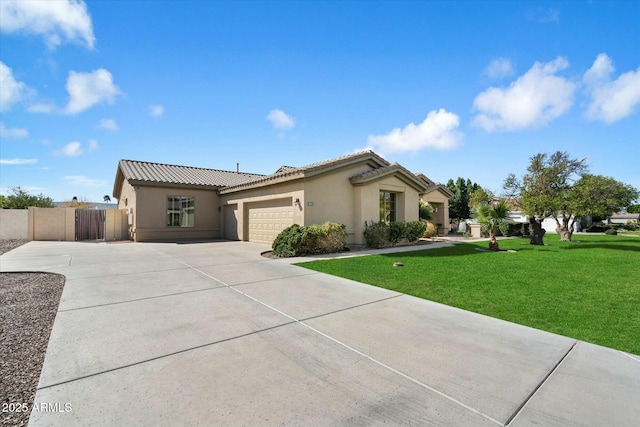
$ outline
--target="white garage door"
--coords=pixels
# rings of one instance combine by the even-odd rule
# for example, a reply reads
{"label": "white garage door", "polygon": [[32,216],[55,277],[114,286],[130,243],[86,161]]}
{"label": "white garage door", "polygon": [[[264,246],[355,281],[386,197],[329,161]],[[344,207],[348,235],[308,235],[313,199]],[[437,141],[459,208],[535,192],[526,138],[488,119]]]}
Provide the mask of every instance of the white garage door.
{"label": "white garage door", "polygon": [[248,204],[248,240],[253,242],[272,243],[278,234],[285,228],[293,224],[293,210],[292,201],[289,197],[288,199],[282,199]]}

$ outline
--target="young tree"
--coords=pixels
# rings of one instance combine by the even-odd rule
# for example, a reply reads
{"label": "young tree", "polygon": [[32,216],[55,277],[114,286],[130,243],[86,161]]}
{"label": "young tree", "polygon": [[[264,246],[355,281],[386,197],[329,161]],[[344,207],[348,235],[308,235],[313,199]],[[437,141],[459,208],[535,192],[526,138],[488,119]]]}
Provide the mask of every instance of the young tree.
{"label": "young tree", "polygon": [[483,203],[477,206],[475,210],[476,218],[481,225],[486,228],[489,234],[489,249],[493,251],[499,251],[499,245],[496,236],[496,231],[501,223],[507,219],[510,211],[508,202],[505,198],[500,200],[492,204]]}
{"label": "young tree", "polygon": [[11,189],[12,194],[6,197],[2,196],[0,199],[1,207],[4,209],[26,209],[29,207],[39,207],[50,208],[54,207],[53,200],[49,197],[47,197],[42,194],[35,196],[30,194],[25,190],[18,186]]}
{"label": "young tree", "polygon": [[493,192],[486,190],[482,187],[478,187],[472,194],[469,200],[469,209],[473,211],[477,208],[476,207],[482,204],[489,204],[494,197]]}
{"label": "young tree", "polygon": [[[542,227],[542,221],[549,216],[555,218],[558,225],[557,229],[562,235],[563,241],[567,236],[568,228],[572,213],[570,211],[570,194],[573,183],[577,176],[587,170],[586,159],[571,159],[566,152],[558,151],[552,154],[540,153],[530,158],[531,162],[521,180],[511,173],[505,181],[504,186],[510,197],[518,198],[524,214],[528,215],[530,224],[530,243],[536,245],[543,245],[543,239],[545,231]],[[558,221],[557,215],[562,216],[562,224]]]}

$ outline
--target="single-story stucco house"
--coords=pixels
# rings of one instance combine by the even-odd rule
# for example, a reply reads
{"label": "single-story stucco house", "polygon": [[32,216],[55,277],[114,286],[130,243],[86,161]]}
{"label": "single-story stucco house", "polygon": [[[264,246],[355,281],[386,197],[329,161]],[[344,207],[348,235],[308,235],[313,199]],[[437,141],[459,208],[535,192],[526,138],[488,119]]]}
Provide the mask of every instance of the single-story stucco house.
{"label": "single-story stucco house", "polygon": [[432,181],[423,174],[415,174],[396,163],[390,163],[372,151],[365,151],[301,167],[283,166],[271,175],[265,175],[127,160],[119,161],[112,196],[118,200],[118,208],[127,210],[131,240],[140,241],[168,241],[221,238],[226,239],[271,243],[282,229],[295,223],[302,225],[321,224],[327,221],[345,224],[350,244],[363,244],[364,221],[413,221],[418,219],[418,202],[420,198],[434,206],[434,223],[448,224],[448,200],[452,195],[446,187]]}

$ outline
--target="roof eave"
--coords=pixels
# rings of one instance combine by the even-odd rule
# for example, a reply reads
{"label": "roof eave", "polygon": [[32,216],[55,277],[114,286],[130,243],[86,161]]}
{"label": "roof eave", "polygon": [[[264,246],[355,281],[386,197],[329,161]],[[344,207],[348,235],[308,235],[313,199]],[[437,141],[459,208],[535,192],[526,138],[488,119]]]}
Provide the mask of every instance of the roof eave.
{"label": "roof eave", "polygon": [[350,179],[352,185],[357,186],[366,185],[379,180],[390,176],[394,176],[412,187],[419,192],[423,192],[428,189],[422,182],[422,181],[416,178],[415,175],[398,165],[395,167],[389,168],[388,170],[380,173],[365,177],[354,177]]}

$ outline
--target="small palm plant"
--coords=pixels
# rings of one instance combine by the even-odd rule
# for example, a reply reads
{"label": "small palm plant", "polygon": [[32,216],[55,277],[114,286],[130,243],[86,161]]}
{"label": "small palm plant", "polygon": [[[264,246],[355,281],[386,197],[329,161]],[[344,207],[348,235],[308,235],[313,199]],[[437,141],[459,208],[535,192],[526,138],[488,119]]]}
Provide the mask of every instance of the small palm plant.
{"label": "small palm plant", "polygon": [[499,251],[499,245],[495,235],[499,225],[507,219],[510,211],[508,203],[504,198],[492,204],[488,204],[484,203],[477,206],[475,210],[476,218],[481,225],[488,230],[489,236],[489,249],[493,251]]}

